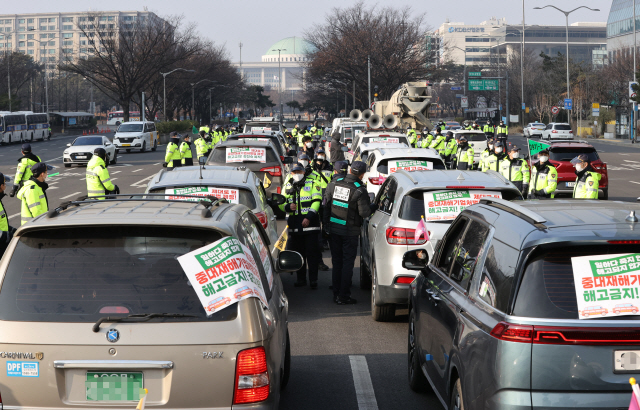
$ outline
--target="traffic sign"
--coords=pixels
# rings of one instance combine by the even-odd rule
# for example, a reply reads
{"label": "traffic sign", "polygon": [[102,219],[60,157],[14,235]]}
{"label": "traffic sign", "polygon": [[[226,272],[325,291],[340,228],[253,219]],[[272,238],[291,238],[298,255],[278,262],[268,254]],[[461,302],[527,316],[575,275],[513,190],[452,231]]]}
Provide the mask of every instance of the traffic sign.
{"label": "traffic sign", "polygon": [[482,72],[469,72],[468,75],[470,77],[481,77]]}
{"label": "traffic sign", "polygon": [[498,79],[468,79],[468,91],[499,91],[499,83]]}
{"label": "traffic sign", "polygon": [[594,117],[598,117],[600,112],[599,109],[600,108],[592,108],[592,116]]}
{"label": "traffic sign", "polygon": [[526,106],[526,104],[524,103],[522,103],[522,110],[525,110]]}
{"label": "traffic sign", "polygon": [[462,94],[456,94],[456,98],[460,98],[465,96]]}
{"label": "traffic sign", "polygon": [[[630,81],[629,84],[629,99],[634,98],[636,97],[636,93],[632,88],[633,85],[637,85],[637,82]],[[630,102],[634,102],[632,101],[630,100]]]}
{"label": "traffic sign", "polygon": [[553,106],[551,110],[551,111],[554,115],[559,113],[559,107],[555,106]]}
{"label": "traffic sign", "polygon": [[462,87],[456,86],[452,86],[450,89],[454,91],[457,91],[462,90]]}
{"label": "traffic sign", "polygon": [[600,104],[598,103],[592,103],[592,108],[594,109],[598,109],[600,108]]}
{"label": "traffic sign", "polygon": [[467,108],[468,106],[468,98],[467,96],[463,96],[462,98],[461,96],[461,107],[463,108]]}
{"label": "traffic sign", "polygon": [[564,101],[564,108],[567,110],[572,110],[572,99],[568,98],[565,98]]}

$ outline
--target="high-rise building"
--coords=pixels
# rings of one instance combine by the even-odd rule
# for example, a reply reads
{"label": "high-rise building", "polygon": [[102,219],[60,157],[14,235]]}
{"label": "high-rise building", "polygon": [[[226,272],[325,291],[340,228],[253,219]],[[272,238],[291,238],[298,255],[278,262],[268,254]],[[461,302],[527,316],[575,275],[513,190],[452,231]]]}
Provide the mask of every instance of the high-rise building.
{"label": "high-rise building", "polygon": [[[611,6],[607,23],[607,45],[608,61],[613,62],[617,58],[633,54],[634,39],[633,26],[633,19],[634,13],[632,0],[613,0]],[[635,14],[636,20],[636,38],[640,29],[640,1],[637,1]],[[640,41],[636,40],[637,45],[640,46]]]}

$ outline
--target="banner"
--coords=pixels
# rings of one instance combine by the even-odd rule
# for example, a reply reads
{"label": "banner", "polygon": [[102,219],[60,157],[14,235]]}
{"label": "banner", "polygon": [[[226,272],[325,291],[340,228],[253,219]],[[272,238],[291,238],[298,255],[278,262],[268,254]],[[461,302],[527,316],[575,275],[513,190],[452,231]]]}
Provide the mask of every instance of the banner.
{"label": "banner", "polygon": [[370,137],[369,143],[399,143],[399,138],[383,137],[372,137],[371,139]]}
{"label": "banner", "polygon": [[480,202],[481,199],[487,197],[502,198],[501,193],[496,191],[470,190],[449,190],[445,191],[432,191],[424,193],[425,211],[425,221],[446,220],[452,220],[456,218],[458,214],[467,207]]}
{"label": "banner", "polygon": [[621,254],[597,255],[571,258],[579,316],[579,319],[586,319],[602,317],[613,317],[627,315],[638,315],[640,308],[640,254]]}
{"label": "banner", "polygon": [[195,195],[204,197],[207,196],[213,196],[219,199],[223,198],[229,201],[230,203],[239,204],[239,190],[235,189],[208,187],[202,186],[204,187],[191,187],[169,188],[165,189],[165,194],[170,195],[166,199],[173,200],[180,200],[196,202],[200,200],[197,198],[189,197],[185,197],[181,195]]}
{"label": "banner", "polygon": [[240,147],[230,147],[226,149],[226,163],[232,163],[248,161],[255,161],[263,163],[267,162],[266,161],[266,148]]}
{"label": "banner", "polygon": [[388,163],[389,173],[393,173],[400,169],[410,171],[433,170],[433,164],[431,161],[415,160],[398,160],[396,161],[389,161]]}
{"label": "banner", "polygon": [[258,297],[264,306],[268,306],[259,271],[249,248],[245,246],[235,237],[226,237],[211,244],[178,257],[178,261],[194,289],[208,316],[232,304],[249,297]]}
{"label": "banner", "polygon": [[534,156],[541,151],[550,148],[550,145],[548,144],[537,141],[531,140],[533,139],[528,139],[528,145],[530,153],[530,156]]}

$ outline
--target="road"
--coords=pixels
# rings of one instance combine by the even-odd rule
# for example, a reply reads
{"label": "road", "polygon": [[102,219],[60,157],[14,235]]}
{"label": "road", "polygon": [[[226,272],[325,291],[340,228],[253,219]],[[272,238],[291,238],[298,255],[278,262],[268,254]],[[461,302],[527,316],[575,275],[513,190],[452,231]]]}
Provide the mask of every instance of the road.
{"label": "road", "polygon": [[[290,304],[290,333],[292,348],[292,377],[281,399],[281,408],[286,410],[301,409],[396,409],[417,408],[442,409],[441,405],[433,393],[418,394],[409,389],[407,382],[407,311],[398,310],[395,322],[381,323],[373,321],[370,314],[370,292],[359,289],[359,273],[357,260],[352,291],[359,303],[355,305],[336,305],[328,288],[331,283],[331,272],[320,272],[318,290],[294,287],[295,275],[284,275],[282,278]],[[608,164],[610,183],[610,200],[635,201],[640,194],[640,145],[618,142],[590,141]],[[85,167],[63,168],[61,155],[66,145],[74,139],[70,136],[54,136],[53,140],[32,143],[33,152],[46,162],[57,167],[52,173],[60,172],[59,176],[49,177],[50,188],[47,193],[51,207],[86,193]],[[112,179],[119,186],[122,193],[135,193],[143,191],[149,179],[162,167],[165,146],[160,146],[157,152],[120,152],[117,164],[109,167]],[[20,145],[0,146],[0,171],[13,177],[20,152]],[[8,197],[3,200],[12,225],[19,226],[20,202]],[[526,147],[524,137],[514,136],[509,140],[521,147]],[[329,251],[323,253],[325,263],[331,266]],[[284,221],[278,221],[279,229],[284,229]]]}

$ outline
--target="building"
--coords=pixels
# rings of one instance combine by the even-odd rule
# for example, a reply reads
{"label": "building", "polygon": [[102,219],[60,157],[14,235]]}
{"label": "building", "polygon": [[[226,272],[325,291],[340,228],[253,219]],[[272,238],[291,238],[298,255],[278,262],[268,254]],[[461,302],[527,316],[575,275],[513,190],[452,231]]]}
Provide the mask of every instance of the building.
{"label": "building", "polygon": [[[634,38],[633,33],[633,0],[613,0],[611,6],[606,27],[607,43],[607,58],[612,62],[618,57],[629,55],[633,53]],[[640,0],[636,5],[636,37],[640,27]],[[637,38],[635,42],[640,43]]]}
{"label": "building", "polygon": [[43,63],[53,63],[65,58],[73,59],[86,58],[92,53],[93,41],[85,36],[81,29],[94,30],[95,24],[100,29],[112,29],[143,21],[155,14],[147,11],[108,11],[93,13],[83,12],[55,13],[0,14],[0,55],[10,51],[30,55],[36,61]]}

